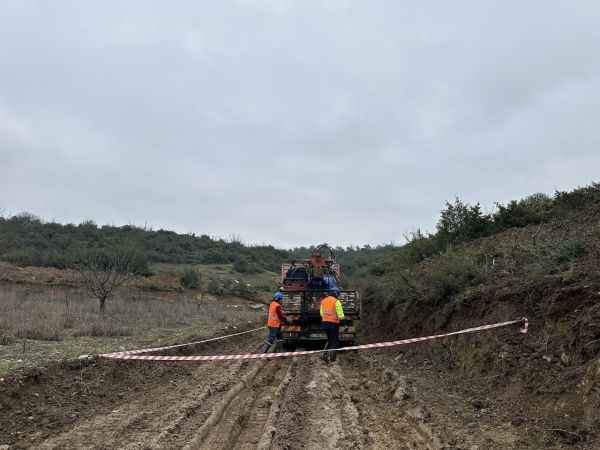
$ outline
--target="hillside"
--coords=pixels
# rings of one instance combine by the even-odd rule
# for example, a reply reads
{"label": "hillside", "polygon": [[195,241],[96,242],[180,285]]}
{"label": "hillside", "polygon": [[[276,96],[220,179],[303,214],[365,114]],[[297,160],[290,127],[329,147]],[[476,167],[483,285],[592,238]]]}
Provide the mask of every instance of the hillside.
{"label": "hillside", "polygon": [[[441,345],[414,346],[387,360],[386,367],[408,374],[430,406],[431,420],[450,429],[469,428],[473,421],[488,423],[490,443],[480,448],[497,448],[499,434],[511,437],[502,448],[597,448],[600,398],[600,235],[600,187],[595,186],[559,196],[549,203],[545,219],[496,232],[486,237],[464,238],[443,250],[418,259],[416,249],[431,248],[439,236],[421,237],[378,264],[386,270],[364,283],[363,299],[365,339],[375,341],[393,337],[425,335],[528,316],[531,325],[528,336],[505,332],[449,339]],[[466,404],[448,401],[454,395],[467,400]],[[450,413],[452,422],[443,418]]]}
{"label": "hillside", "polygon": [[126,243],[139,249],[148,263],[195,264],[227,264],[236,263],[244,271],[275,270],[286,253],[271,246],[246,246],[234,239],[227,241],[223,239],[212,238],[206,235],[182,234],[165,230],[154,230],[128,225],[119,227],[106,225],[98,227],[93,221],[86,221],[77,225],[46,222],[28,212],[10,217],[0,217],[0,259],[22,266],[39,266],[65,268],[76,263],[81,253],[89,249],[106,248]]}
{"label": "hillside", "polygon": [[[292,249],[279,249],[269,245],[246,245],[237,239],[226,240],[205,235],[183,234],[165,230],[153,230],[129,225],[121,226],[97,225],[89,220],[76,225],[48,222],[29,213],[23,213],[9,217],[0,217],[0,260],[24,267],[51,267],[59,269],[71,268],[77,265],[85,253],[90,251],[111,249],[125,245],[134,249],[139,254],[137,272],[141,275],[149,275],[153,272],[151,266],[158,264],[195,265],[223,265],[232,264],[237,273],[254,274],[263,271],[278,272],[282,261],[309,257],[311,247],[299,247]],[[356,272],[360,274],[373,258],[383,255],[394,249],[392,245],[374,247],[336,247],[335,251],[346,275],[351,276]]]}
{"label": "hillside", "polygon": [[[291,249],[282,249],[269,245],[246,245],[236,238],[228,240],[193,233],[183,234],[161,229],[155,230],[129,225],[122,226],[98,225],[91,221],[85,221],[77,225],[48,222],[30,213],[22,213],[9,217],[0,216],[0,260],[24,267],[28,266],[66,268],[76,266],[87,251],[102,249],[109,249],[126,245],[139,253],[137,272],[143,276],[151,273],[150,265],[159,263],[178,264],[232,264],[238,273],[255,273],[265,270],[277,272],[282,261],[308,257],[311,247],[298,247]],[[462,242],[499,233],[508,229],[543,223],[567,215],[571,211],[587,207],[600,199],[600,184],[594,184],[568,192],[556,192],[552,198],[542,194],[536,194],[521,200],[515,200],[505,205],[498,204],[494,214],[483,214],[480,205],[467,205],[457,199],[442,210],[436,233],[428,235],[418,230],[409,236],[407,245],[399,246],[392,244],[377,246],[336,247],[335,252],[350,281],[360,282],[372,275],[379,276],[393,266],[409,267],[428,257],[445,252],[447,248]],[[400,263],[388,264],[392,260]]]}

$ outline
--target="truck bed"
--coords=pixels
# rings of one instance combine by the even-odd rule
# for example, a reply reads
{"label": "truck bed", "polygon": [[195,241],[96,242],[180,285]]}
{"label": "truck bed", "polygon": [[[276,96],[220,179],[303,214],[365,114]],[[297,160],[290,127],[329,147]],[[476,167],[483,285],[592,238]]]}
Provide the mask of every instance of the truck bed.
{"label": "truck bed", "polygon": [[[284,292],[284,298],[282,302],[282,308],[285,314],[298,314],[306,316],[319,316],[321,296],[321,291],[305,291],[303,292]],[[358,318],[360,311],[360,304],[358,292],[354,290],[342,290],[339,297],[345,314]]]}

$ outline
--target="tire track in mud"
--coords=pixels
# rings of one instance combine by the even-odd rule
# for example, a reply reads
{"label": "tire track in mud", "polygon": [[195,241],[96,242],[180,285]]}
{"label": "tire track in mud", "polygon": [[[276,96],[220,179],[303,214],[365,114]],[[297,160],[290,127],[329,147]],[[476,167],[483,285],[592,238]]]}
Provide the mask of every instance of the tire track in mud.
{"label": "tire track in mud", "polygon": [[265,433],[265,429],[269,429],[273,408],[286,383],[287,376],[293,364],[292,360],[279,360],[255,362],[253,369],[224,395],[222,399],[215,407],[205,423],[197,431],[196,436],[183,448],[187,450],[206,449],[256,449]]}
{"label": "tire track in mud", "polygon": [[[327,364],[316,357],[301,357],[270,360],[199,365],[186,375],[180,374],[165,384],[157,385],[123,401],[111,411],[97,413],[68,430],[43,441],[36,449],[126,449],[130,450],[163,449],[261,449],[370,449],[441,450],[441,445],[429,426],[392,401],[393,383],[382,376],[382,364],[369,355],[349,353],[340,355],[337,363]],[[258,336],[250,341],[227,343],[202,353],[253,350],[262,340]]]}
{"label": "tire track in mud", "polygon": [[277,449],[356,449],[365,448],[362,425],[359,421],[359,414],[348,392],[344,377],[337,363],[329,365],[317,358],[311,357],[300,360],[284,397],[275,426],[275,431],[270,448]]}
{"label": "tire track in mud", "polygon": [[340,361],[342,377],[348,387],[352,401],[356,405],[359,419],[364,431],[365,448],[372,449],[387,449],[392,448],[404,450],[441,450],[443,446],[440,440],[430,427],[392,400],[395,385],[392,380],[388,380],[382,370],[374,367],[368,356],[360,353],[352,353]]}
{"label": "tire track in mud", "polygon": [[[286,388],[290,378],[290,374],[295,365],[295,360],[285,362],[278,361],[280,368],[272,367],[276,372],[266,374],[265,386],[260,389],[255,396],[251,407],[246,415],[246,419],[242,428],[236,438],[235,445],[229,448],[245,450],[257,449],[271,443],[269,438],[266,442],[266,437],[271,435],[271,429],[273,429],[273,423],[279,408],[279,402]],[[271,369],[267,367],[263,370],[266,372]]]}
{"label": "tire track in mud", "polygon": [[154,416],[155,420],[146,423],[143,432],[134,443],[124,447],[131,450],[140,448],[147,449],[156,449],[180,447],[177,443],[185,440],[199,426],[205,421],[211,405],[218,400],[222,392],[227,392],[231,385],[235,383],[238,376],[243,375],[245,368],[242,363],[238,362],[228,367],[224,372],[214,370],[203,377],[199,386],[192,386],[187,395],[180,401],[173,402],[164,409],[158,408],[154,411],[164,411]]}
{"label": "tire track in mud", "polygon": [[[77,424],[72,428],[42,442],[35,448],[48,449],[100,449],[117,448],[128,449],[181,448],[194,432],[208,417],[211,407],[239,378],[252,369],[248,363],[237,362],[233,363],[199,365],[189,376],[179,376],[167,384],[158,386],[141,393],[133,399],[126,400],[111,411],[97,414]],[[243,343],[233,341],[221,346],[212,346],[208,353],[239,351],[241,347],[247,350],[254,350],[262,340],[258,336]],[[184,443],[178,444],[179,439],[173,440],[173,436],[179,437]]]}

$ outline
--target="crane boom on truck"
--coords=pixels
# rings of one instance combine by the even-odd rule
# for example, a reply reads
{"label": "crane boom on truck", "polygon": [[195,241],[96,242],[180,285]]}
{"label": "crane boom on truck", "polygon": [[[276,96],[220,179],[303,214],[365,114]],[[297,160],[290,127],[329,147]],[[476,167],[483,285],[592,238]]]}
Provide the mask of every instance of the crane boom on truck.
{"label": "crane boom on truck", "polygon": [[342,275],[340,266],[336,261],[335,252],[326,244],[321,244],[312,251],[310,258],[282,264],[281,275],[281,280],[283,299],[281,303],[283,311],[288,319],[288,324],[281,326],[283,346],[287,349],[293,349],[299,344],[305,345],[311,343],[323,344],[326,340],[326,332],[321,329],[320,302],[323,293],[337,292],[345,314],[345,322],[340,326],[339,335],[341,345],[350,345],[356,341],[356,328],[360,315],[360,298],[357,290],[344,290],[339,287]]}

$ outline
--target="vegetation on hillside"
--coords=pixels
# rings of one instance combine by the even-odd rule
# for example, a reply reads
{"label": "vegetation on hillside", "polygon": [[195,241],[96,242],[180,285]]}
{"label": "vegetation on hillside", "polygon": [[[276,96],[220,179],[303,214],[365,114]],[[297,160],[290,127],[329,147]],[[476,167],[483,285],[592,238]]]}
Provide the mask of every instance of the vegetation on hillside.
{"label": "vegetation on hillside", "polygon": [[[278,273],[282,262],[292,259],[308,258],[312,249],[308,247],[300,247],[289,250],[279,249],[269,245],[249,246],[236,239],[228,240],[213,238],[206,235],[182,234],[164,230],[155,231],[130,225],[120,227],[104,225],[100,226],[89,220],[78,225],[47,222],[29,213],[22,213],[11,217],[0,217],[0,260],[21,266],[68,268],[78,268],[93,254],[98,252],[115,253],[125,246],[135,251],[136,255],[134,273],[141,275],[151,275],[150,265],[160,263],[188,265],[200,264],[207,265],[232,265],[235,271],[244,275],[256,274],[266,270]],[[346,275],[351,276],[358,270],[367,267],[370,261],[388,252],[395,247],[391,245],[373,247],[367,246],[361,247],[336,247],[336,252]]]}
{"label": "vegetation on hillside", "polygon": [[488,281],[492,277],[522,277],[531,279],[562,272],[573,268],[576,261],[585,256],[600,260],[600,227],[589,227],[582,218],[574,219],[582,226],[570,226],[571,219],[580,213],[600,211],[600,183],[567,192],[556,192],[553,197],[536,194],[519,201],[513,201],[506,205],[497,205],[497,211],[491,214],[483,214],[480,205],[468,205],[457,199],[443,208],[435,233],[427,234],[417,231],[410,236],[405,246],[395,249],[382,258],[370,263],[360,277],[354,279],[365,289],[366,298],[379,299],[388,311],[399,305],[407,305],[420,302],[436,307],[461,298],[469,289]]}
{"label": "vegetation on hillside", "polygon": [[[104,225],[100,226],[89,220],[78,225],[47,222],[31,214],[23,213],[10,217],[0,217],[0,259],[21,266],[42,266],[64,268],[80,266],[90,252],[115,250],[126,244],[138,252],[134,271],[138,274],[150,274],[149,264],[162,263],[191,265],[198,264],[231,264],[236,272],[243,274],[254,274],[266,270],[278,272],[282,261],[308,257],[311,249],[307,247],[298,247],[290,250],[278,249],[270,245],[246,246],[238,239],[225,240],[197,234],[181,234],[164,230],[154,230],[128,225],[120,227]],[[348,281],[365,286],[365,280],[390,276],[401,286],[402,298],[409,298],[416,295],[417,280],[413,279],[415,267],[422,262],[444,254],[450,268],[448,275],[449,283],[462,285],[476,283],[478,279],[476,269],[481,266],[472,261],[456,261],[455,249],[459,245],[477,239],[494,235],[510,229],[542,224],[568,216],[572,212],[600,202],[600,182],[570,191],[558,191],[552,196],[535,194],[524,199],[512,201],[505,205],[497,204],[494,213],[485,214],[479,204],[469,205],[457,198],[452,202],[448,202],[442,211],[435,233],[425,233],[418,229],[407,237],[407,243],[401,247],[393,245],[334,248]],[[577,242],[564,242],[564,250],[555,250],[567,259],[583,251]],[[436,288],[440,297],[448,297],[458,288],[445,286]],[[421,284],[430,282],[437,287],[442,280],[421,280]],[[462,265],[464,276],[453,273]],[[492,254],[473,258],[493,258]]]}
{"label": "vegetation on hillside", "polygon": [[270,246],[246,246],[237,240],[214,239],[206,235],[179,234],[172,231],[160,230],[155,231],[130,225],[119,227],[106,225],[98,227],[93,221],[85,221],[78,225],[47,222],[29,213],[24,213],[9,217],[0,217],[0,259],[22,266],[36,266],[66,268],[78,265],[87,251],[94,250],[119,248],[124,242],[139,249],[142,258],[139,272],[143,273],[143,265],[149,263],[197,264],[235,264],[240,271],[253,272],[267,269],[276,270],[282,260],[287,256],[287,252]]}

